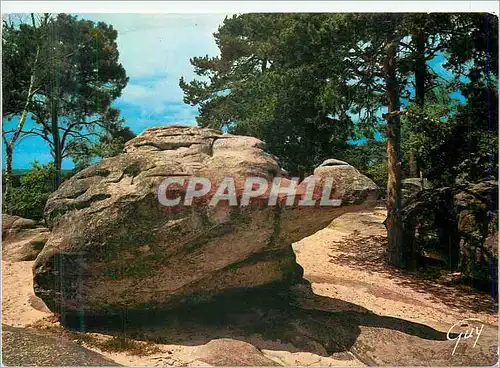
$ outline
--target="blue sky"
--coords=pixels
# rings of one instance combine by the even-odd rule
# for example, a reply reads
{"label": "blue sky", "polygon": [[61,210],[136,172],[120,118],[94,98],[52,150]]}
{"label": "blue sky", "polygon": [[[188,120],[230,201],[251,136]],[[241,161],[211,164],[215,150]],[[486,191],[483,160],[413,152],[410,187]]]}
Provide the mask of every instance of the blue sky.
{"label": "blue sky", "polygon": [[[113,25],[118,32],[118,40],[120,59],[130,79],[120,98],[114,102],[114,106],[120,109],[126,123],[136,134],[148,127],[169,124],[194,124],[198,109],[183,103],[183,94],[178,85],[179,77],[184,76],[188,81],[195,77],[192,67],[188,60],[193,56],[218,55],[218,49],[214,41],[213,34],[224,19],[225,14],[78,14],[81,18],[105,22]],[[43,139],[33,136],[29,136],[23,138],[15,148],[13,168],[29,168],[33,160],[45,164],[53,160]],[[446,78],[451,78],[451,74],[442,68],[444,57],[440,55],[430,63],[435,70]],[[63,163],[63,168],[73,168],[73,163],[67,158]],[[2,164],[4,166],[5,148],[2,144]],[[364,139],[355,142],[362,143]]]}

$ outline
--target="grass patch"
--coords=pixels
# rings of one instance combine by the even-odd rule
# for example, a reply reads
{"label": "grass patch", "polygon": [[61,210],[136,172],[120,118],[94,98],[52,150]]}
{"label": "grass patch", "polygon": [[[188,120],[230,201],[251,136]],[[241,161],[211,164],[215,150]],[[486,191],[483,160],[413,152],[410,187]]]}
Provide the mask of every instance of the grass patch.
{"label": "grass patch", "polygon": [[160,351],[160,349],[150,342],[139,342],[122,335],[118,335],[111,338],[103,342],[98,343],[97,347],[104,351],[113,352],[125,352],[129,354],[139,356],[143,356],[152,354],[156,353]]}
{"label": "grass patch", "polygon": [[120,335],[114,336],[103,341],[102,339],[83,332],[72,331],[68,333],[73,340],[80,344],[84,344],[90,347],[98,348],[102,351],[119,353],[119,352],[137,356],[145,356],[160,352],[160,349],[151,342],[146,342],[136,341],[127,337],[124,335]]}
{"label": "grass patch", "polygon": [[111,337],[98,336],[89,333],[66,329],[58,325],[50,324],[43,320],[32,323],[29,327],[49,332],[59,336],[64,336],[69,340],[81,345],[97,349],[108,352],[120,352],[137,356],[144,356],[162,352],[153,342],[139,341],[134,340],[122,334]]}
{"label": "grass patch", "polygon": [[46,243],[46,240],[39,240],[37,241],[33,241],[30,243],[32,246],[34,250],[42,250],[44,247]]}

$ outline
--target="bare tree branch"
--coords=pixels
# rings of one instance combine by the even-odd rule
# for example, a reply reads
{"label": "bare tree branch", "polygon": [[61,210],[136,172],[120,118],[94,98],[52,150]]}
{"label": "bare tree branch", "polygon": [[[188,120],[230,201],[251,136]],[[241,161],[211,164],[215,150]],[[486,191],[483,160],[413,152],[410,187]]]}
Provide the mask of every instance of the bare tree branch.
{"label": "bare tree branch", "polygon": [[87,122],[77,122],[69,124],[67,127],[60,127],[60,130],[64,131],[63,135],[61,139],[61,146],[64,147],[66,143],[67,136],[71,133],[72,133],[76,134],[77,132],[70,130],[77,126],[89,126],[94,124],[98,124],[100,126],[104,128],[104,126],[98,123],[102,120],[98,119],[93,121]]}
{"label": "bare tree branch", "polygon": [[50,146],[53,146],[53,142],[49,139],[47,135],[35,129],[33,129],[29,131],[22,131],[23,135],[29,135],[31,134],[39,136],[47,142],[48,142]]}

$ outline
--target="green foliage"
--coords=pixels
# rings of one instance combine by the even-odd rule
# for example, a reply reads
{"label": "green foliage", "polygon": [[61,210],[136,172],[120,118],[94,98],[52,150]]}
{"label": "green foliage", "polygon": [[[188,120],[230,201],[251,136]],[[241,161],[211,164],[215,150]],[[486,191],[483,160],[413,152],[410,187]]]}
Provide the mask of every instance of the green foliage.
{"label": "green foliage", "polygon": [[[186,104],[199,105],[200,116],[196,119],[200,125],[219,129],[226,128],[232,133],[256,136],[266,142],[269,150],[281,158],[284,167],[293,174],[305,173],[326,158],[339,157],[347,147],[346,140],[354,134],[352,120],[346,113],[351,103],[348,98],[343,102],[330,99],[326,96],[345,92],[349,76],[342,73],[341,54],[332,52],[339,44],[331,40],[328,27],[334,27],[333,15],[323,14],[244,14],[226,19],[215,35],[221,53],[220,57],[195,58],[191,60],[196,72],[201,78],[188,83],[181,78],[180,85],[184,91]],[[340,77],[330,80],[328,77],[336,74]]]}
{"label": "green foliage", "polygon": [[159,353],[161,350],[152,343],[151,342],[135,341],[124,335],[117,335],[110,338],[103,342],[98,341],[95,345],[104,351],[115,352],[126,352],[132,355],[140,356],[144,356],[152,354]]}
{"label": "green foliage", "polygon": [[388,171],[387,164],[384,162],[380,162],[375,164],[370,165],[363,173],[374,181],[378,185],[380,192],[381,197],[385,197],[387,185]]}
{"label": "green foliage", "polygon": [[4,203],[4,207],[9,206],[12,214],[31,219],[40,220],[43,218],[43,212],[47,199],[54,190],[54,173],[55,169],[53,164],[45,165],[40,165],[36,161],[32,163],[32,168],[26,174],[21,177],[19,186],[13,188],[9,203]]}
{"label": "green foliage", "polygon": [[95,145],[94,149],[95,155],[103,158],[115,156],[123,152],[125,142],[123,138],[110,138],[106,140],[101,140],[99,143]]}
{"label": "green foliage", "polygon": [[105,132],[100,135],[98,141],[90,144],[87,142],[76,142],[68,148],[69,155],[75,164],[74,172],[77,172],[90,165],[96,158],[103,158],[112,157],[122,153],[126,142],[136,136],[128,127],[123,127],[118,125],[114,125]]}
{"label": "green foliage", "polygon": [[94,145],[93,150],[94,155],[102,158],[111,157],[115,156],[123,152],[124,146],[126,142],[130,140],[136,136],[129,128],[118,124],[114,124],[106,129],[106,133],[101,135],[98,142]]}
{"label": "green foliage", "polygon": [[485,79],[478,79],[463,86],[462,92],[468,99],[466,104],[458,107],[447,103],[429,103],[423,111],[413,106],[409,107],[407,116],[403,120],[403,145],[405,153],[414,150],[419,165],[423,170],[424,175],[436,186],[446,186],[453,185],[461,181],[473,182],[489,178],[498,178],[498,101],[498,86],[491,82],[487,88]]}
{"label": "green foliage", "polygon": [[387,178],[388,174],[387,167],[386,141],[382,140],[369,139],[363,144],[350,146],[344,153],[341,159],[356,167],[359,171],[373,180],[379,187],[381,194],[384,195],[387,187]]}
{"label": "green foliage", "polygon": [[[460,87],[460,78],[466,75],[471,62],[483,71],[489,65],[493,75],[497,75],[498,45],[497,39],[498,19],[485,14],[361,14],[244,14],[227,18],[214,36],[220,50],[219,57],[194,57],[191,62],[200,78],[189,82],[181,78],[180,85],[184,92],[185,102],[199,107],[198,125],[220,129],[225,127],[231,132],[256,136],[266,141],[269,150],[281,158],[286,168],[293,173],[306,171],[325,158],[342,156],[342,152],[348,148],[345,142],[348,138],[370,137],[380,124],[379,108],[387,104],[384,75],[381,71],[387,41],[398,39],[397,68],[397,79],[400,98],[410,99],[412,103],[426,106],[418,114],[432,119],[446,116],[449,120],[451,112],[448,106],[447,93]],[[403,151],[406,155],[437,137],[427,135],[436,128],[432,122],[428,128],[420,126],[426,121],[415,118],[407,123]],[[428,64],[439,52],[446,55],[445,67],[456,73],[456,80],[445,81]],[[427,170],[427,158],[420,153],[421,163]],[[411,97],[416,87],[420,97]],[[413,137],[413,130],[419,131],[418,137]]]}

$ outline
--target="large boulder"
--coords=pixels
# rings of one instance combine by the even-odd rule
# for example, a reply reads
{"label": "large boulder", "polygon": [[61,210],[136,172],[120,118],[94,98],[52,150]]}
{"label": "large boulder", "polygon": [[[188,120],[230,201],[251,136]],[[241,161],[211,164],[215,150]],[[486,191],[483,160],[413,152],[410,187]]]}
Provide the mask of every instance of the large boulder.
{"label": "large boulder", "polygon": [[32,261],[36,258],[43,248],[50,234],[48,228],[40,225],[35,221],[16,216],[2,214],[2,259],[6,261],[16,262],[23,261]]}
{"label": "large boulder", "polygon": [[[264,144],[258,139],[219,133],[213,130],[178,126],[167,126],[149,129],[127,143],[123,155],[105,159],[70,178],[48,199],[45,212],[52,233],[45,247],[34,263],[34,292],[56,313],[98,314],[117,313],[125,308],[141,310],[167,306],[171,307],[208,300],[220,294],[238,290],[265,287],[286,287],[302,279],[302,269],[296,262],[290,243],[313,233],[326,225],[336,216],[375,199],[376,185],[346,163],[337,167],[344,173],[335,180],[336,195],[345,205],[338,207],[313,207],[282,206],[285,197],[281,196],[277,206],[267,206],[268,191],[245,207],[229,207],[226,201],[210,207],[203,197],[189,206],[166,207],[159,204],[158,189],[166,177],[206,177],[213,183],[219,183],[226,177],[234,177],[237,193],[242,189],[245,178],[256,175],[270,181],[284,173],[277,159],[264,151]],[[167,195],[186,195],[186,186],[170,186]],[[321,172],[315,176],[320,183],[324,178]],[[304,194],[305,183],[300,186]]]}
{"label": "large boulder", "polygon": [[431,185],[426,178],[406,178],[402,180],[402,196],[404,202],[410,197],[416,193],[425,189],[430,189]]}
{"label": "large boulder", "polygon": [[447,265],[450,269],[460,271],[463,277],[471,280],[478,286],[497,282],[497,276],[491,271],[498,261],[498,182],[490,180],[473,183],[465,183],[457,186],[429,189],[425,189],[409,197],[402,214],[405,236],[405,242],[415,253],[414,258],[421,256],[425,258],[431,258]]}
{"label": "large boulder", "polygon": [[231,366],[235,367],[242,366],[279,366],[281,365],[272,360],[265,357],[262,352],[250,343],[227,338],[221,338],[219,339],[215,339],[200,347],[196,348],[195,352],[197,359],[212,366]]}
{"label": "large boulder", "polygon": [[459,268],[463,275],[480,284],[492,282],[498,283],[498,274],[492,270],[497,268],[498,264],[498,183],[494,181],[483,181],[467,185],[456,193],[453,198],[457,214],[457,225],[459,244]]}
{"label": "large boulder", "polygon": [[2,239],[7,241],[7,238],[11,238],[17,235],[24,230],[28,229],[32,229],[37,227],[37,223],[35,220],[27,219],[23,218],[19,216],[4,214],[2,214]]}

